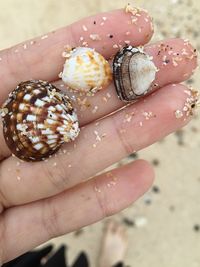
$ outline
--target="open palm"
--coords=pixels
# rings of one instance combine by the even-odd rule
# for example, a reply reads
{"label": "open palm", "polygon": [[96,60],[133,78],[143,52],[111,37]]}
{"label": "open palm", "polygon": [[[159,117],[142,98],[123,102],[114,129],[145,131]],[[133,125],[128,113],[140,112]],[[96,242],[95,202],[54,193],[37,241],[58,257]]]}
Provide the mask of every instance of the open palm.
{"label": "open palm", "polygon": [[[22,162],[11,154],[4,140],[2,126],[0,133],[0,215],[0,263],[6,262],[56,236],[64,234],[100,220],[125,208],[133,202],[150,187],[154,176],[152,168],[146,161],[139,160],[115,170],[100,175],[96,174],[131,153],[146,147],[186,124],[191,119],[190,108],[194,101],[192,91],[179,83],[189,78],[197,64],[195,49],[186,41],[179,39],[169,39],[155,44],[147,45],[153,33],[150,16],[144,11],[140,11],[136,14],[126,13],[121,9],[111,12],[84,19],[67,27],[0,52],[0,72],[1,80],[0,87],[1,93],[0,98],[1,104],[7,97],[8,93],[14,89],[19,82],[32,79],[40,79],[50,81],[64,91],[62,81],[58,79],[58,74],[62,69],[64,61],[61,55],[66,45],[73,47],[87,45],[94,48],[108,59],[118,51],[120,45],[130,42],[134,46],[145,45],[145,51],[152,56],[155,64],[159,70],[155,82],[157,92],[137,102],[122,109],[124,104],[117,98],[113,84],[93,97],[81,97],[77,96],[75,104],[82,129],[80,134],[76,141],[69,144],[65,144],[57,155],[43,162],[32,163]],[[98,34],[101,40],[92,40],[91,35]]]}

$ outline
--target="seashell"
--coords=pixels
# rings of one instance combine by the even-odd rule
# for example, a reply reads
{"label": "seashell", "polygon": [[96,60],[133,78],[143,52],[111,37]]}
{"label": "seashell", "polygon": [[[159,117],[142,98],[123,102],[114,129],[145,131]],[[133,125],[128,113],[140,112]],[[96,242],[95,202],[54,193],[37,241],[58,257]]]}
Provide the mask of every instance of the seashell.
{"label": "seashell", "polygon": [[33,80],[20,83],[14,91],[9,94],[9,97],[3,105],[1,111],[3,126],[4,137],[6,142],[12,153],[22,160],[29,161],[38,161],[43,160],[57,151],[60,147],[62,143],[74,140],[79,135],[79,126],[76,113],[75,113],[68,97],[53,85],[45,81],[37,80]]}
{"label": "seashell", "polygon": [[150,56],[145,53],[141,49],[130,46],[126,46],[120,51],[116,54],[113,63],[113,74],[115,87],[119,98],[123,101],[127,101],[127,102],[135,100],[143,96],[149,92],[151,87],[152,82],[155,80],[157,69],[150,57]]}
{"label": "seashell", "polygon": [[77,47],[69,52],[66,56],[66,60],[62,74],[62,79],[64,83],[72,89],[80,92],[87,93],[95,93],[105,87],[111,82],[112,78],[112,71],[110,66],[107,60],[100,54],[91,48],[83,47]]}

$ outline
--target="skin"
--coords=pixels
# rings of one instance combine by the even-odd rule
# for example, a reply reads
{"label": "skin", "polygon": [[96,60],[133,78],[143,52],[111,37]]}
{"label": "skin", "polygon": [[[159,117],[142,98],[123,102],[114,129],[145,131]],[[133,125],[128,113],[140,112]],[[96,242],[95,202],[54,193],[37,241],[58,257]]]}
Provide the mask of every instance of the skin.
{"label": "skin", "polygon": [[[153,61],[159,69],[156,76],[157,89],[155,93],[121,109],[125,104],[117,98],[113,84],[88,99],[90,107],[84,109],[75,102],[81,126],[81,133],[74,143],[65,144],[60,153],[44,162],[31,163],[23,162],[12,156],[3,138],[2,127],[0,133],[0,157],[1,161],[0,170],[0,263],[4,263],[35,247],[52,238],[75,230],[95,222],[120,211],[135,201],[149,189],[154,179],[154,173],[152,167],[145,160],[140,160],[106,173],[95,176],[99,172],[131,153],[146,147],[187,124],[191,118],[184,113],[182,119],[177,119],[174,114],[176,110],[182,110],[188,97],[189,89],[179,83],[190,77],[197,64],[194,50],[190,44],[185,45],[185,41],[178,39],[163,40],[163,44],[173,46],[173,52],[180,53],[185,47],[188,57],[181,54],[177,68],[170,62],[167,66],[163,67],[163,56],[158,55],[160,48],[160,43],[147,45],[153,33],[150,16],[145,12],[140,10],[141,15],[135,24],[130,23],[132,14],[118,10],[84,19],[69,26],[49,34],[47,38],[38,38],[0,52],[2,60],[0,64],[1,89],[0,104],[4,102],[8,94],[21,81],[32,79],[39,79],[48,80],[64,90],[62,83],[58,78],[58,74],[62,69],[64,61],[61,55],[66,44],[73,47],[80,46],[79,36],[83,36],[89,47],[93,47],[108,59],[118,51],[113,44],[123,44],[128,38],[133,46],[145,45],[145,50],[148,54],[153,56]],[[101,41],[94,41],[89,38],[90,34],[95,32],[101,36]],[[144,111],[151,112],[157,116],[147,120],[144,116]],[[97,142],[95,132],[104,137]],[[103,15],[107,18],[101,26]],[[96,112],[92,112],[95,106],[99,106]],[[113,33],[113,39],[106,36]],[[87,27],[87,31],[83,30],[82,25]],[[101,119],[97,124],[96,119]]]}

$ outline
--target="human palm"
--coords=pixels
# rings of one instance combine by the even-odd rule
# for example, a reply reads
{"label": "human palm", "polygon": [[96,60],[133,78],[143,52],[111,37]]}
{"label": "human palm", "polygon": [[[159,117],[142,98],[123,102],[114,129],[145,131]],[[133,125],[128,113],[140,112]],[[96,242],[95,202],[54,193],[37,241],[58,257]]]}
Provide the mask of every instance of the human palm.
{"label": "human palm", "polygon": [[[108,59],[118,51],[120,45],[130,42],[134,46],[145,45],[145,50],[149,55],[153,56],[153,60],[158,69],[155,85],[157,91],[133,104],[125,106],[117,97],[113,84],[92,97],[76,96],[75,106],[77,111],[81,127],[81,133],[75,142],[63,145],[62,149],[54,156],[43,162],[32,163],[28,162],[23,162],[12,156],[4,140],[2,127],[0,134],[0,142],[1,146],[0,155],[1,162],[0,173],[0,263],[6,262],[54,237],[70,232],[99,220],[120,211],[132,203],[139,197],[151,186],[154,175],[152,168],[146,161],[139,160],[114,170],[97,175],[102,170],[131,153],[146,147],[188,123],[191,118],[191,108],[195,101],[194,93],[186,87],[179,83],[189,78],[197,65],[196,53],[192,46],[186,41],[179,39],[170,39],[150,45],[146,45],[151,38],[153,31],[150,16],[144,11],[138,11],[137,15],[126,13],[121,9],[111,12],[84,19],[69,26],[44,36],[0,52],[1,93],[0,98],[1,104],[7,97],[8,93],[14,89],[19,82],[32,79],[40,79],[50,81],[59,88],[65,90],[62,83],[58,78],[58,74],[62,69],[64,61],[61,55],[67,45],[74,47],[85,45],[93,47]],[[101,40],[93,40],[89,34],[99,34]]]}

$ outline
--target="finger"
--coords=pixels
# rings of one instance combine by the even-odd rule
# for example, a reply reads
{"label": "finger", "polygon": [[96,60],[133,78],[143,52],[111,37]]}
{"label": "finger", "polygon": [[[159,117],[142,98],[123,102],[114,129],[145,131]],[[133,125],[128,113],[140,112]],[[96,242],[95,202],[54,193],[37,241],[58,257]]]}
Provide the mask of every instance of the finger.
{"label": "finger", "polygon": [[[187,40],[177,39],[166,39],[168,40],[161,41],[154,44],[147,45],[144,47],[144,51],[153,58],[153,61],[156,66],[158,70],[155,80],[153,84],[153,90],[156,90],[160,88],[169,84],[182,82],[188,79],[193,73],[197,66],[197,55],[196,50]],[[105,90],[100,91],[96,96],[92,97],[81,97],[76,94],[76,100],[73,105],[76,107],[81,125],[85,125],[110,113],[118,109],[124,105],[124,103],[118,99],[113,83]],[[54,84],[58,87],[63,90],[63,85],[62,81],[58,81]],[[67,93],[70,95],[70,92]]]}
{"label": "finger", "polygon": [[[1,202],[6,206],[16,205],[36,200],[54,195],[67,189],[93,176],[107,167],[123,158],[134,151],[137,151],[159,140],[170,133],[185,125],[191,118],[190,116],[191,106],[193,102],[192,92],[183,85],[170,85],[161,89],[153,95],[148,96],[145,100],[142,100],[137,103],[106,118],[97,123],[92,123],[85,127],[76,142],[63,146],[59,153],[46,161],[32,164],[30,163],[20,163],[18,159],[12,157],[4,161],[1,165],[0,188],[4,195]],[[30,194],[29,188],[33,189]]]}
{"label": "finger", "polygon": [[37,202],[19,207],[8,209],[2,216],[0,223],[0,236],[3,231],[0,248],[3,249],[2,254],[2,262],[6,262],[54,237],[73,231],[87,225],[95,222],[120,211],[128,206],[143,194],[144,194],[151,185],[153,180],[154,174],[151,166],[144,161],[138,161],[128,165],[99,176],[89,181],[63,193],[55,197],[42,201]]}
{"label": "finger", "polygon": [[[86,46],[93,47],[107,58],[109,58],[118,48],[119,44],[124,45],[126,40],[132,40],[132,44],[136,45],[143,45],[149,41],[153,32],[151,19],[145,11],[139,10],[136,11],[135,15],[129,12],[127,13],[123,10],[116,10],[111,12],[99,14],[95,16],[83,19],[69,26],[53,32],[49,34],[18,45],[12,48],[5,50],[0,53],[1,62],[0,66],[1,80],[1,101],[5,99],[8,93],[21,81],[32,79],[39,79],[51,81],[57,80],[59,72],[61,72],[63,66],[64,60],[62,57],[62,53],[65,49],[66,44],[72,47],[81,46]],[[91,38],[91,34],[98,34],[100,40],[94,40]],[[135,19],[135,23],[131,22]],[[113,45],[118,44],[116,47]]]}
{"label": "finger", "polygon": [[[149,55],[153,57],[153,60],[156,66],[159,70],[156,75],[155,88],[156,90],[161,87],[171,83],[176,83],[181,82],[190,77],[197,65],[197,60],[196,51],[189,42],[179,39],[169,39],[162,42],[159,42],[155,44],[145,46],[145,50]],[[81,125],[85,125],[106,115],[118,109],[124,105],[124,103],[118,99],[115,89],[113,83],[109,88],[100,92],[93,97],[81,97],[77,95],[74,105],[77,110],[79,120]],[[1,125],[0,138],[0,143],[1,147],[0,158],[8,157],[11,153],[6,144],[3,135]],[[54,84],[61,89],[63,89],[61,81]],[[176,61],[178,65],[175,64]]]}

